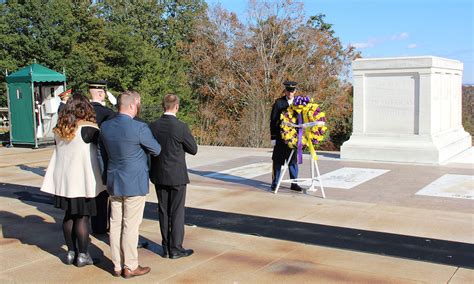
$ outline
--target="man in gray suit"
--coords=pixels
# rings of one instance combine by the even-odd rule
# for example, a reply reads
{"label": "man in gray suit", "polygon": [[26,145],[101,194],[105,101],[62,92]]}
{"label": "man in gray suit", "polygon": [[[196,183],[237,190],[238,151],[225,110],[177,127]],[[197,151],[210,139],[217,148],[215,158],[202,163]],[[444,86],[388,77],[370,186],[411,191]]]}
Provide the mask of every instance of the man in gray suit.
{"label": "man in gray suit", "polygon": [[188,177],[187,168],[185,160],[185,152],[195,156],[198,149],[197,145],[187,125],[176,118],[176,114],[179,109],[179,97],[173,94],[167,94],[163,100],[163,107],[166,113],[150,126],[153,134],[157,140],[163,147],[163,153],[157,157],[152,157],[151,169],[152,181],[155,185],[156,190],[159,203],[159,219],[162,238],[163,256],[173,259],[190,256],[194,251],[191,249],[184,249],[182,245],[184,236],[185,207],[186,185],[190,182]]}
{"label": "man in gray suit", "polygon": [[137,247],[139,235],[139,226],[142,221],[146,197],[149,192],[149,179],[147,159],[147,152],[154,156],[158,156],[162,148],[154,138],[147,124],[133,119],[140,112],[140,95],[133,91],[128,91],[121,94],[119,98],[119,113],[115,118],[105,121],[101,126],[101,138],[108,157],[107,180],[107,188],[109,192],[111,201],[110,232],[111,257],[114,264],[114,276],[122,275],[126,278],[143,275],[149,272],[151,268],[138,266],[138,254]]}

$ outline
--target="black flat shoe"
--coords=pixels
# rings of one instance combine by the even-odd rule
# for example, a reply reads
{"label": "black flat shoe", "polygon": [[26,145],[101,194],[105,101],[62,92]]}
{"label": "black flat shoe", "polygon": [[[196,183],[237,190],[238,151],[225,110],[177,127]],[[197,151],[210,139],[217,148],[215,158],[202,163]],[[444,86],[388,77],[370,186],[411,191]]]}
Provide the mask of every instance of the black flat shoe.
{"label": "black flat shoe", "polygon": [[191,249],[185,249],[180,251],[174,252],[170,252],[169,258],[172,259],[177,259],[183,257],[187,257],[193,254],[195,252]]}

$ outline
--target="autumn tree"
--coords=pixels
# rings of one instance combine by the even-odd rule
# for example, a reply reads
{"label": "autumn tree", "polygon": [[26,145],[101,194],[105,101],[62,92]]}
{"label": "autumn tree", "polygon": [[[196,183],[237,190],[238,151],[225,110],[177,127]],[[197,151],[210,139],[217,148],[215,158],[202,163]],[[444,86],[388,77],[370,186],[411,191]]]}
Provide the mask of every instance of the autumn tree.
{"label": "autumn tree", "polygon": [[192,42],[189,46],[188,55],[192,63],[191,77],[200,95],[200,122],[197,133],[203,143],[222,145],[234,145],[260,147],[269,145],[269,112],[274,100],[282,95],[282,81],[292,79],[300,82],[300,94],[311,95],[327,110],[331,127],[350,123],[350,88],[344,80],[344,75],[350,62],[356,55],[352,48],[344,48],[333,32],[330,25],[324,22],[323,14],[305,19],[302,4],[287,0],[278,1],[250,1],[245,24],[234,15],[217,6],[209,10],[209,17],[201,22],[199,28],[193,35]]}

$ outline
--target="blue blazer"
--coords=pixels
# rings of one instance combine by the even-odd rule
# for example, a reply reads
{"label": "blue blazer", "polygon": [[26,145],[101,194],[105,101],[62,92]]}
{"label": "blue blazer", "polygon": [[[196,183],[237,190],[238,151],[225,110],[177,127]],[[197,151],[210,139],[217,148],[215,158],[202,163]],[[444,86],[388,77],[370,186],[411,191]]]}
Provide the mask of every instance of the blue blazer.
{"label": "blue blazer", "polygon": [[155,139],[146,123],[134,120],[130,116],[123,114],[118,114],[115,118],[102,122],[100,137],[107,154],[107,189],[112,196],[145,196],[149,191],[149,172],[147,160],[147,152],[154,156],[158,156],[162,148]]}

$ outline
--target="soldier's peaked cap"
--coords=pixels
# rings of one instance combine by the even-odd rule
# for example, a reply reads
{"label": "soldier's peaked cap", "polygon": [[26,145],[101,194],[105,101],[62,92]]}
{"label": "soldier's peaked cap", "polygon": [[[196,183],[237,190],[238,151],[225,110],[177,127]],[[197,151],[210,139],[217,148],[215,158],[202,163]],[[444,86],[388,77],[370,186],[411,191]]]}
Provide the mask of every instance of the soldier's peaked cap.
{"label": "soldier's peaked cap", "polygon": [[107,86],[107,82],[104,80],[92,80],[87,82],[89,86],[89,89],[105,89]]}
{"label": "soldier's peaked cap", "polygon": [[297,86],[297,82],[293,81],[286,81],[282,84],[286,87],[295,88]]}

